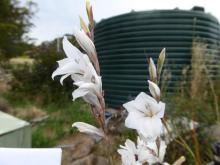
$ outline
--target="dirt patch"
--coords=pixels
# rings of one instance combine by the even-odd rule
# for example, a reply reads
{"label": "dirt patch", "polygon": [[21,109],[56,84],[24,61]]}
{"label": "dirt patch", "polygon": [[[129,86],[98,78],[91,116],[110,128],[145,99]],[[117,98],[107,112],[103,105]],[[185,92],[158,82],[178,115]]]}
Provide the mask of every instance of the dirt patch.
{"label": "dirt patch", "polygon": [[61,147],[62,147],[63,152],[62,157],[62,165],[69,165],[78,159],[81,159],[85,157],[91,153],[93,148],[95,144],[95,140],[89,136],[85,134],[78,133],[76,134],[71,136],[63,139],[60,141],[58,146]]}
{"label": "dirt patch", "polygon": [[7,101],[8,100],[3,99],[5,98],[0,97],[0,111],[6,112],[7,113],[11,113],[12,112],[12,108],[11,107]]}
{"label": "dirt patch", "polygon": [[71,163],[71,165],[109,165],[108,160],[105,158],[101,156],[97,156],[93,154],[91,154],[87,156],[77,160]]}

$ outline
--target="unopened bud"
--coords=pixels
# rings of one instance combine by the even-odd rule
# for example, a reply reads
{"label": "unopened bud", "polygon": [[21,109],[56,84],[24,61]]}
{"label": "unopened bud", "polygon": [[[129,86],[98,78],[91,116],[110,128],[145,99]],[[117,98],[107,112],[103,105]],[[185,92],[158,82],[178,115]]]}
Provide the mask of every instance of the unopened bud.
{"label": "unopened bud", "polygon": [[163,66],[165,59],[165,54],[166,50],[167,49],[163,48],[159,56],[157,64],[157,71],[159,76],[160,76]]}
{"label": "unopened bud", "polygon": [[90,0],[86,0],[86,9],[88,17],[89,17],[90,9],[91,7]]}
{"label": "unopened bud", "polygon": [[180,158],[173,163],[173,165],[182,165],[186,160],[187,159],[183,156],[180,157]]}
{"label": "unopened bud", "polygon": [[80,18],[80,25],[81,29],[83,29],[86,34],[89,34],[90,32],[88,28],[88,27],[85,22],[81,16],[79,16]]}
{"label": "unopened bud", "polygon": [[86,0],[86,8],[87,14],[89,21],[90,27],[90,31],[93,30],[94,26],[93,12],[92,7],[89,0]]}
{"label": "unopened bud", "polygon": [[158,85],[153,82],[149,80],[148,79],[149,86],[149,90],[152,96],[159,102],[160,100],[160,88],[157,86]]}
{"label": "unopened bud", "polygon": [[150,80],[156,83],[157,81],[157,74],[156,67],[153,60],[151,59],[153,58],[149,58],[149,70]]}

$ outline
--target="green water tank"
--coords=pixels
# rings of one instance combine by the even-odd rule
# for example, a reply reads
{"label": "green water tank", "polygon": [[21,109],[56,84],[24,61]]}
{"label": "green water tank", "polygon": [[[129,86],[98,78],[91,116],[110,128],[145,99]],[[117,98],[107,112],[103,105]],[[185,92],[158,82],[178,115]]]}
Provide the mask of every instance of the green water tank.
{"label": "green water tank", "polygon": [[97,49],[103,83],[103,88],[105,92],[105,97],[107,105],[114,108],[120,108],[122,104],[136,96],[140,91],[148,91],[147,79],[149,78],[148,72],[147,57],[153,57],[156,63],[159,52],[165,47],[167,51],[167,55],[165,69],[170,71],[171,75],[171,79],[166,90],[173,92],[178,88],[182,79],[182,73],[185,67],[190,66],[192,51],[192,44],[194,39],[198,38],[204,43],[208,45],[205,49],[211,52],[212,76],[214,76],[218,66],[218,62],[220,58],[219,52],[220,28],[218,20],[210,14],[204,12],[204,9],[200,7],[195,7],[191,10],[181,10],[177,9],[171,10],[156,10],[150,11],[132,12],[100,21],[95,28],[95,44]]}

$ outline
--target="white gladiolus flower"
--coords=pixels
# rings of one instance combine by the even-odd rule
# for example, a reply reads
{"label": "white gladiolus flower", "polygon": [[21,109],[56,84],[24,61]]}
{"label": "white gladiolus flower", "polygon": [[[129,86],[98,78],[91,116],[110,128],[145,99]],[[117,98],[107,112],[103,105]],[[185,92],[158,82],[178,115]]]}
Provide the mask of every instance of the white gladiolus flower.
{"label": "white gladiolus flower", "polygon": [[72,95],[73,97],[73,101],[76,101],[74,100],[80,97],[84,97],[82,98],[88,103],[94,105],[94,106],[99,108],[100,109],[101,107],[99,102],[98,97],[100,97],[100,92],[96,85],[92,83],[88,83],[81,81],[79,82],[73,83],[79,87],[78,89],[77,87],[77,89],[73,91]]}
{"label": "white gladiolus flower", "polygon": [[[159,162],[161,163],[163,162],[166,151],[166,145],[164,141],[160,140],[159,151],[157,146],[156,141],[152,141],[146,142],[140,138],[138,137],[137,143],[137,147],[140,152],[139,153],[139,157],[141,157],[144,162],[148,162],[149,165]],[[167,163],[163,163],[164,165]],[[148,152],[143,152],[144,151],[146,151]]]}
{"label": "white gladiolus flower", "polygon": [[124,104],[123,105],[128,112],[128,116],[125,121],[125,126],[129,128],[135,129],[147,139],[151,140],[155,140],[162,132],[162,125],[161,118],[163,118],[165,109],[165,103],[161,102],[157,102],[155,99],[148,95],[143,92],[142,92],[135,98],[136,99],[131,101]]}
{"label": "white gladiolus flower", "polygon": [[[125,146],[120,145],[120,147],[122,148],[118,149],[118,153],[121,155],[122,163],[124,165],[143,165],[141,164],[145,162],[141,162],[139,155],[141,151],[142,150],[138,150],[136,147],[134,142],[128,139],[127,139],[125,143]],[[143,155],[145,155],[144,153]]]}
{"label": "white gladiolus flower", "polygon": [[149,80],[148,79],[149,86],[149,90],[152,96],[158,101],[160,100],[160,88],[157,86],[158,85],[153,82]]}
{"label": "white gladiolus flower", "polygon": [[146,142],[144,141],[139,137],[138,137],[137,141],[137,145],[138,155],[139,159],[143,161],[141,162],[148,162],[148,164],[156,163],[158,159],[157,160],[157,155],[155,151],[153,149],[149,148]]}
{"label": "white gladiolus flower", "polygon": [[53,72],[52,77],[53,78],[58,75],[64,75],[61,79],[61,85],[63,81],[63,80],[70,75],[71,75],[74,81],[84,80],[85,81],[87,79],[91,79],[92,76],[96,77],[95,71],[93,67],[86,54],[84,54],[81,52],[74,46],[68,41],[66,37],[64,37],[63,42],[63,48],[65,53],[67,57],[59,61],[58,62],[59,67]]}
{"label": "white gladiolus flower", "polygon": [[124,165],[140,165],[140,164],[148,162],[149,165],[153,164],[154,163],[161,162],[162,164],[166,148],[165,142],[161,141],[160,145],[159,153],[155,141],[150,143],[146,143],[138,137],[137,142],[137,148],[134,142],[128,139],[126,140],[125,145],[126,146],[119,146],[122,148],[118,149],[118,153],[121,155],[122,163]]}
{"label": "white gladiolus flower", "polygon": [[71,77],[75,83],[73,83],[79,87],[79,88],[74,91],[72,95],[73,95],[73,100],[74,100],[79,97],[83,97],[84,100],[90,104],[91,104],[99,108],[101,107],[98,98],[102,93],[102,86],[101,77],[97,75],[97,74],[94,68],[87,55],[82,53],[74,46],[68,41],[66,37],[64,37],[63,42],[63,48],[65,53],[67,57],[59,61],[58,62],[59,67],[53,72],[52,77],[53,78],[58,75],[62,75],[61,80],[60,78],[60,83],[63,84],[63,80],[69,76],[71,76]]}
{"label": "white gladiolus flower", "polygon": [[164,141],[161,140],[160,142],[159,149],[158,151],[158,145],[157,147],[156,141],[150,142],[147,143],[146,146],[153,154],[150,154],[152,155],[148,157],[147,161],[149,164],[153,164],[157,162],[163,163],[164,158],[166,151],[166,147],[167,147]]}
{"label": "white gladiolus flower", "polygon": [[76,122],[74,123],[73,123],[72,127],[75,127],[81,132],[93,135],[97,135],[101,137],[104,137],[105,135],[103,131],[89,124],[82,122]]}

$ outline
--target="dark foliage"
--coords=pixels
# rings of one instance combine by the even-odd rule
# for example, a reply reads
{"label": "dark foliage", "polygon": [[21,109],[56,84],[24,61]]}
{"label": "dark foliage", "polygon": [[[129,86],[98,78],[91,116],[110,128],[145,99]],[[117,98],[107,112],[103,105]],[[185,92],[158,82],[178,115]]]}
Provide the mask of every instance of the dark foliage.
{"label": "dark foliage", "polygon": [[56,40],[50,43],[44,43],[31,52],[35,60],[33,66],[23,65],[25,66],[14,68],[13,71],[14,78],[12,81],[12,91],[18,96],[24,96],[30,99],[33,99],[38,102],[43,104],[51,102],[61,103],[65,100],[71,101],[71,91],[73,90],[73,86],[72,81],[68,77],[64,82],[64,87],[59,82],[59,77],[55,78],[54,82],[51,77],[53,71],[58,67],[56,62],[64,57],[63,52],[57,52],[56,47]]}
{"label": "dark foliage", "polygon": [[19,55],[28,47],[31,46],[25,42],[29,39],[24,39],[24,34],[26,34],[29,30],[32,25],[31,21],[30,20],[34,13],[33,11],[36,5],[32,2],[28,2],[26,6],[21,6],[17,0],[1,0],[0,3],[0,53],[0,57],[3,58],[8,58]]}

